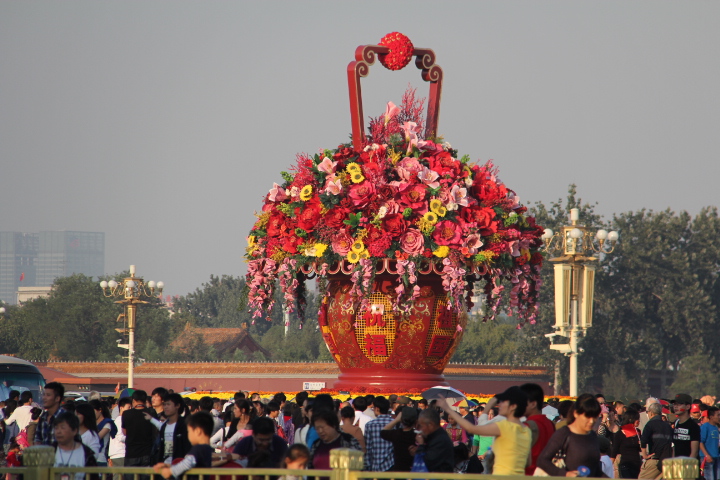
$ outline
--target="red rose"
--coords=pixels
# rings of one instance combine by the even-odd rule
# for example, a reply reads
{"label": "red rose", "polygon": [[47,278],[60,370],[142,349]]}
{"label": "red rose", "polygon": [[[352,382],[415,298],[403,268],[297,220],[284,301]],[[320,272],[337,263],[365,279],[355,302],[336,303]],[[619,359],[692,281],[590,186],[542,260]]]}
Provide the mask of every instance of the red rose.
{"label": "red rose", "polygon": [[427,191],[425,186],[420,184],[407,184],[399,189],[400,199],[400,204],[406,207],[412,208],[414,212],[420,215],[424,215],[427,211],[428,204],[426,200]]}
{"label": "red rose", "polygon": [[377,189],[377,196],[384,201],[386,201],[394,197],[396,192],[396,188],[389,185],[383,185]]}
{"label": "red rose", "polygon": [[438,245],[455,246],[460,245],[462,238],[462,225],[449,220],[444,220],[437,223],[433,234],[433,238]]}
{"label": "red rose", "polygon": [[323,218],[325,225],[331,228],[336,229],[340,229],[344,224],[344,220],[348,219],[349,210],[340,206],[336,206],[325,214]]}
{"label": "red rose", "polygon": [[462,209],[461,216],[466,222],[476,224],[477,228],[482,229],[488,228],[491,224],[496,214],[492,208],[482,207],[470,207]]}
{"label": "red rose", "polygon": [[305,241],[301,238],[292,235],[288,235],[283,239],[282,244],[283,250],[291,254],[297,254],[298,252],[297,247]]}
{"label": "red rose", "polygon": [[396,238],[402,235],[405,231],[407,227],[406,222],[401,214],[390,214],[385,216],[382,222],[382,226],[384,231],[392,238]]}
{"label": "red rose", "polygon": [[278,211],[273,212],[268,220],[266,232],[271,237],[279,237],[283,235],[288,229],[286,223],[288,219],[285,215]]}
{"label": "red rose", "polygon": [[351,186],[349,190],[348,196],[351,200],[354,206],[358,207],[362,207],[366,206],[376,193],[374,185],[366,180],[358,184]]}
{"label": "red rose", "polygon": [[400,237],[400,245],[403,251],[411,255],[419,255],[423,252],[424,246],[424,236],[420,231],[414,228],[410,228]]}
{"label": "red rose", "polygon": [[317,199],[313,199],[313,201],[307,202],[301,212],[300,208],[296,208],[296,214],[297,226],[308,232],[313,231],[321,215],[321,207],[320,203]]}
{"label": "red rose", "polygon": [[451,154],[444,151],[428,158],[430,168],[436,172],[441,176],[448,175],[455,177],[460,173],[460,163],[456,159],[452,158]]}
{"label": "red rose", "polygon": [[480,202],[488,206],[493,206],[498,204],[507,198],[508,190],[503,184],[498,184],[480,174],[474,178],[475,180],[471,188],[473,195],[480,200]]}

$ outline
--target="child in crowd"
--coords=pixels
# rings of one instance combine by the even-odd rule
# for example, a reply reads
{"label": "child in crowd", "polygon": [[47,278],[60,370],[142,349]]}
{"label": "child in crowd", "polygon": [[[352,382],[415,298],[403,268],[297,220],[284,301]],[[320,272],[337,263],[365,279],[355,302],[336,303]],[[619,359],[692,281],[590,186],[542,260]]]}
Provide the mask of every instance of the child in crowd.
{"label": "child in crowd", "polygon": [[[18,467],[22,466],[20,458],[21,452],[21,448],[16,439],[17,438],[12,438],[9,443],[9,450],[6,459],[6,467]],[[7,473],[6,476],[6,480],[15,480],[19,476],[15,474]]]}
{"label": "child in crowd", "polygon": [[210,439],[214,426],[214,419],[210,413],[203,411],[198,411],[190,416],[187,422],[188,436],[190,443],[193,445],[187,455],[179,462],[173,465],[163,463],[159,463],[154,466],[155,472],[160,474],[166,479],[173,477],[178,478],[187,471],[193,468],[211,468],[213,449],[210,444]]}
{"label": "child in crowd", "polygon": [[[305,470],[310,457],[309,449],[304,444],[293,444],[288,450],[286,455],[282,461],[281,468],[293,470]],[[285,475],[279,478],[279,480],[301,480],[303,476]]]}

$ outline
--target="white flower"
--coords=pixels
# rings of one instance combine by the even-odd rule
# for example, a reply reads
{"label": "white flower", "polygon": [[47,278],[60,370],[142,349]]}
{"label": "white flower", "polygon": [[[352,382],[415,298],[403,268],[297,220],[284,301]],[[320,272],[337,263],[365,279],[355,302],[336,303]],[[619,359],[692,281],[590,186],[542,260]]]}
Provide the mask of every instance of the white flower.
{"label": "white flower", "polygon": [[385,217],[387,213],[388,209],[387,206],[384,205],[380,207],[376,216],[377,219],[381,219]]}

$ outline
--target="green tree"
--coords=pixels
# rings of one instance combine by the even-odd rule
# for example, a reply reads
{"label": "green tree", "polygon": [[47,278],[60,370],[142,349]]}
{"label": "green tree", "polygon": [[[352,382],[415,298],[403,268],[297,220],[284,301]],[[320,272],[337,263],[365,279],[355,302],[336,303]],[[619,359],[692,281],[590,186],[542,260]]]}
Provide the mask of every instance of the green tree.
{"label": "green tree", "polygon": [[718,396],[720,393],[720,380],[717,375],[717,371],[718,363],[716,359],[706,354],[700,353],[686,357],[682,360],[674,382],[670,388],[671,394],[685,393],[697,398],[705,395]]}

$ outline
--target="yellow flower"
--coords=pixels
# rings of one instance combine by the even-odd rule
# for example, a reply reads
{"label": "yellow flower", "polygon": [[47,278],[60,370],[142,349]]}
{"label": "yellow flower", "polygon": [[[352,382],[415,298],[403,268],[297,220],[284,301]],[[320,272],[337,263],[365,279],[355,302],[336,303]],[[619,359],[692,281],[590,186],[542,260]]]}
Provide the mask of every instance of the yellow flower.
{"label": "yellow flower", "polygon": [[315,250],[315,256],[319,258],[320,257],[322,257],[324,253],[328,246],[328,245],[320,243],[316,243],[314,246]]}
{"label": "yellow flower", "polygon": [[352,172],[351,175],[351,179],[353,183],[359,183],[364,182],[365,178],[361,172]]}
{"label": "yellow flower", "polygon": [[423,217],[424,221],[428,224],[433,225],[437,223],[438,219],[438,217],[436,213],[429,211]]}
{"label": "yellow flower", "polygon": [[447,246],[439,246],[438,249],[433,252],[434,255],[440,258],[443,258],[447,256],[449,252],[449,247]]}
{"label": "yellow flower", "polygon": [[252,235],[251,235],[247,237],[248,246],[252,247],[253,246],[256,244],[256,237]]}
{"label": "yellow flower", "polygon": [[351,250],[357,253],[361,253],[361,252],[366,249],[362,241],[358,240],[357,240],[351,245]]}
{"label": "yellow flower", "polygon": [[393,165],[394,165],[399,161],[402,156],[401,152],[397,152],[393,149],[391,148],[387,153],[388,157]]}
{"label": "yellow flower", "polygon": [[366,249],[365,249],[361,252],[360,253],[360,258],[365,259],[369,258],[370,256],[369,251]]}
{"label": "yellow flower", "polygon": [[353,163],[349,163],[346,167],[346,170],[351,173],[355,173],[356,172],[361,173],[361,168],[357,163],[351,162]]}
{"label": "yellow flower", "polygon": [[447,211],[446,207],[444,207],[441,200],[437,199],[432,199],[430,202],[430,211],[434,213],[439,217],[444,217],[447,212]]}
{"label": "yellow flower", "polygon": [[307,201],[311,199],[312,195],[313,189],[311,185],[307,185],[302,188],[302,189],[300,193],[300,199],[303,201]]}
{"label": "yellow flower", "polygon": [[357,263],[361,258],[360,254],[359,253],[354,251],[351,251],[347,254],[346,259],[347,261],[353,264]]}

